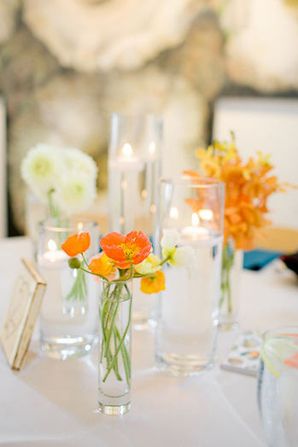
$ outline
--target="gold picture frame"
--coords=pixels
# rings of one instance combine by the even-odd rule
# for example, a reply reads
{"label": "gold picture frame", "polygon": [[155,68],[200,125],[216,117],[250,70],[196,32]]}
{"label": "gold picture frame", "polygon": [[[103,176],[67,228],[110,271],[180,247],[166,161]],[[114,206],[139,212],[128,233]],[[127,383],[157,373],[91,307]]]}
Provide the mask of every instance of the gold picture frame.
{"label": "gold picture frame", "polygon": [[42,301],[46,288],[46,283],[40,275],[34,265],[30,260],[23,258],[21,260],[22,268],[16,280],[10,301],[7,315],[0,333],[0,341],[4,352],[11,368],[15,370],[20,370],[24,364],[29,347],[35,323],[39,313]]}

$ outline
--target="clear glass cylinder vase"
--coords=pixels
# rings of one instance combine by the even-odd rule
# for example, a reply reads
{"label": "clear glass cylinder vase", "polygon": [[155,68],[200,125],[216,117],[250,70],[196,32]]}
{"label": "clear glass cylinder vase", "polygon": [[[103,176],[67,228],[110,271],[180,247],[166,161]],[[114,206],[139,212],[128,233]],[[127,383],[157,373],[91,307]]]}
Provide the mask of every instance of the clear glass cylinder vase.
{"label": "clear glass cylinder vase", "polygon": [[165,240],[174,238],[175,247],[172,251],[173,261],[165,267],[164,272],[166,276],[166,290],[161,293],[159,314],[156,335],[156,360],[159,366],[167,369],[175,374],[185,375],[195,373],[212,366],[214,359],[217,335],[218,317],[218,304],[220,293],[220,278],[222,243],[224,190],[222,184],[208,179],[193,180],[189,179],[185,179],[178,181],[162,181],[160,235],[163,254],[165,256]]}
{"label": "clear glass cylinder vase", "polygon": [[98,401],[99,411],[104,414],[109,415],[122,415],[129,411],[130,407],[131,373],[131,325],[132,303],[132,280],[127,281],[119,281],[115,282],[102,281],[102,289],[100,303],[100,323],[99,374]]}
{"label": "clear glass cylinder vase", "polygon": [[91,236],[91,244],[85,255],[87,260],[98,253],[99,241],[99,230],[97,224],[90,222],[66,220],[62,226],[57,226],[55,221],[47,220],[39,225],[39,232],[37,252],[37,262],[40,272],[46,281],[47,287],[40,314],[40,340],[41,350],[48,356],[61,359],[88,354],[97,338],[98,328],[98,322],[97,301],[99,285],[92,276],[85,273],[81,270],[71,269],[68,264],[68,256],[61,250],[61,245],[67,237],[80,231],[88,231]]}
{"label": "clear glass cylinder vase", "polygon": [[258,401],[266,439],[268,447],[296,447],[298,444],[298,327],[286,327],[266,332],[263,338],[263,343],[261,353],[261,358],[258,381]]}
{"label": "clear glass cylinder vase", "polygon": [[241,283],[241,274],[243,263],[243,251],[235,249],[233,241],[230,240],[224,243],[222,255],[221,284],[221,295],[219,303],[219,314],[220,328],[223,330],[229,330],[234,328],[238,323],[239,299]]}
{"label": "clear glass cylinder vase", "polygon": [[[153,114],[125,115],[114,113],[111,120],[111,130],[108,165],[109,177],[108,189],[109,203],[109,230],[126,234],[133,230],[142,230],[149,235],[155,251],[156,245],[155,237],[157,220],[158,200],[158,188],[161,175],[162,120]],[[145,296],[136,285],[137,292],[134,297],[133,320],[137,329],[146,328],[150,323],[155,324],[154,310],[155,296]]]}

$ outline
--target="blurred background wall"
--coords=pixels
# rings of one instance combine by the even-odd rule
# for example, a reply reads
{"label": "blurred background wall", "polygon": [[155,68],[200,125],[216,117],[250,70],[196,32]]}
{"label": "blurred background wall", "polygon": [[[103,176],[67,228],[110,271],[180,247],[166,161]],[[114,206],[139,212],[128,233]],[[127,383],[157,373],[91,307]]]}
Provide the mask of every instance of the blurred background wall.
{"label": "blurred background wall", "polygon": [[[138,113],[151,111],[165,115],[165,131],[164,171],[166,175],[176,173],[187,167],[196,167],[194,148],[211,140],[215,105],[218,98],[225,95],[258,97],[269,96],[298,97],[298,0],[39,0],[0,0],[0,89],[5,102],[7,115],[7,145],[10,216],[10,232],[22,232],[24,228],[24,188],[19,175],[20,162],[29,148],[40,142],[65,144],[79,147],[95,157],[100,165],[99,186],[102,191],[106,186],[106,164],[108,137],[108,118],[111,111]],[[298,166],[298,148],[292,152],[292,164]],[[259,149],[270,151],[270,146]]]}

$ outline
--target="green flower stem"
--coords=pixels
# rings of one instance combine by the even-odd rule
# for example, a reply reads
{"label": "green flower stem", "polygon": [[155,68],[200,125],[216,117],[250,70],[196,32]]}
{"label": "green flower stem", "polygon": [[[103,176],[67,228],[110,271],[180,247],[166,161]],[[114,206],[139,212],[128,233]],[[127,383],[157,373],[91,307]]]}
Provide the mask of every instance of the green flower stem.
{"label": "green flower stem", "polygon": [[231,282],[231,273],[234,263],[235,254],[234,251],[228,243],[224,245],[222,257],[221,288],[221,298],[219,304],[220,309],[226,301],[227,307],[228,314],[232,315],[233,309],[232,297]]}
{"label": "green flower stem", "polygon": [[[131,323],[131,309],[132,303],[131,294],[127,285],[122,283],[118,284],[108,283],[105,287],[103,295],[103,302],[101,314],[102,341],[101,352],[101,363],[105,358],[106,364],[106,371],[102,381],[105,382],[113,370],[118,380],[123,380],[119,370],[119,356],[121,356],[126,380],[128,384],[130,383],[131,371],[131,365],[130,356],[126,347],[125,342]],[[119,321],[119,310],[122,302],[129,300],[128,320],[122,335],[117,325]]]}
{"label": "green flower stem", "polygon": [[67,300],[79,301],[83,302],[86,298],[87,294],[87,289],[86,276],[84,271],[80,269],[76,269],[77,275],[70,291],[66,297]]}
{"label": "green flower stem", "polygon": [[59,210],[55,204],[53,199],[53,195],[55,191],[52,187],[47,193],[49,210],[50,214],[51,217],[57,219],[61,216],[60,215]]}

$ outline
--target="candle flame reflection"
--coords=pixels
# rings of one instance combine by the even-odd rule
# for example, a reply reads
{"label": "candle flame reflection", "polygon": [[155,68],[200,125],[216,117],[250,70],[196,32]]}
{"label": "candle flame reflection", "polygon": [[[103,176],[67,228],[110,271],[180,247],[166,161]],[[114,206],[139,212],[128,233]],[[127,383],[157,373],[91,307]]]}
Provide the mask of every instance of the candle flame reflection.
{"label": "candle flame reflection", "polygon": [[199,225],[200,221],[199,217],[197,213],[192,213],[191,222],[192,220],[192,225],[196,227]]}
{"label": "candle flame reflection", "polygon": [[170,215],[170,218],[175,219],[177,220],[179,216],[179,213],[177,208],[175,207],[171,207],[169,215]]}
{"label": "candle flame reflection", "polygon": [[48,242],[48,248],[50,252],[53,252],[57,250],[57,246],[54,240],[50,239]]}
{"label": "candle flame reflection", "polygon": [[154,155],[156,151],[156,144],[153,142],[152,141],[149,145],[149,153],[150,155]]}
{"label": "candle flame reflection", "polygon": [[133,154],[133,150],[131,145],[129,143],[125,143],[122,148],[122,153],[123,157],[124,157],[128,159],[132,158]]}
{"label": "candle flame reflection", "polygon": [[209,221],[213,220],[213,211],[210,209],[202,209],[199,211],[199,215],[202,220]]}

